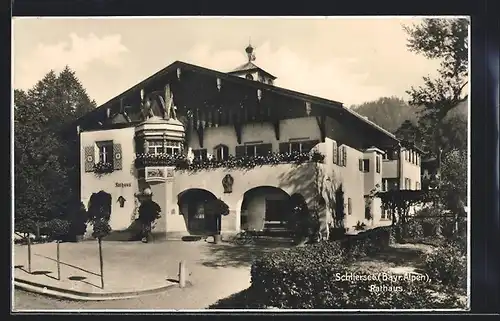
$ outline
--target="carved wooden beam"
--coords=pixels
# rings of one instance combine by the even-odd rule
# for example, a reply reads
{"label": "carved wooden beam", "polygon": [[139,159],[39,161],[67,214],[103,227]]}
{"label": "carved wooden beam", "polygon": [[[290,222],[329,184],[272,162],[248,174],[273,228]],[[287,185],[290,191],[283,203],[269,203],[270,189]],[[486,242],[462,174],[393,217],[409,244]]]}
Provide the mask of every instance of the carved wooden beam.
{"label": "carved wooden beam", "polygon": [[234,127],[237,139],[237,143],[240,144],[241,144],[242,138],[242,126],[239,122],[235,122],[234,125]]}
{"label": "carved wooden beam", "polygon": [[317,116],[316,119],[320,132],[321,138],[321,142],[325,142],[326,136],[326,116],[322,115],[323,116]]}
{"label": "carved wooden beam", "polygon": [[275,134],[275,137],[279,142],[280,138],[280,120],[278,119],[273,121],[273,126]]}

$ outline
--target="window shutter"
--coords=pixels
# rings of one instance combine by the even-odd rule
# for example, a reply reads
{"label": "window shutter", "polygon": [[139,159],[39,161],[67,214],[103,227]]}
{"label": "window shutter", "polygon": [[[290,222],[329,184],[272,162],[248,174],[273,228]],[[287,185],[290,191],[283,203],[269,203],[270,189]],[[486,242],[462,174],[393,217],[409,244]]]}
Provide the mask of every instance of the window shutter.
{"label": "window shutter", "polygon": [[85,172],[91,172],[94,170],[95,158],[95,154],[94,145],[90,145],[92,146],[87,146],[84,148],[85,166]]}
{"label": "window shutter", "polygon": [[363,160],[361,159],[359,159],[359,169],[362,173],[363,169]]}
{"label": "window shutter", "polygon": [[345,167],[347,163],[347,151],[346,146],[342,146],[342,150],[343,164],[341,164]]}
{"label": "window shutter", "polygon": [[236,146],[235,149],[235,153],[236,157],[241,157],[245,156],[245,146],[241,145],[242,146]]}
{"label": "window shutter", "polygon": [[121,170],[122,168],[122,149],[121,144],[113,144],[113,164],[114,170]]}
{"label": "window shutter", "polygon": [[287,153],[289,152],[289,148],[290,144],[286,142],[282,142],[284,143],[279,143],[279,152],[282,153]]}
{"label": "window shutter", "polygon": [[338,151],[337,142],[335,141],[333,141],[333,162],[334,164],[338,164]]}
{"label": "window shutter", "polygon": [[200,151],[202,161],[203,160],[207,160],[207,149],[202,149]]}
{"label": "window shutter", "polygon": [[272,144],[270,143],[268,144],[261,144],[259,147],[264,155],[267,155],[272,152]]}
{"label": "window shutter", "polygon": [[312,140],[308,141],[302,142],[302,149],[304,152],[308,152],[312,150],[319,142],[319,140]]}

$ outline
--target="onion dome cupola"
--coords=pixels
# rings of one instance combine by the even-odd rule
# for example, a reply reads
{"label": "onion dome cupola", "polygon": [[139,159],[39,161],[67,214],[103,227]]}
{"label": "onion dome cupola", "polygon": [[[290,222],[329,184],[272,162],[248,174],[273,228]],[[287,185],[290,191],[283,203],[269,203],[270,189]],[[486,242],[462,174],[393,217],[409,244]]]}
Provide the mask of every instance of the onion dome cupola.
{"label": "onion dome cupola", "polygon": [[228,74],[236,76],[250,80],[257,81],[271,85],[273,85],[276,77],[259,67],[254,63],[255,59],[256,61],[255,50],[250,43],[245,49],[246,54],[249,60],[244,64],[236,68],[232,71],[228,72]]}

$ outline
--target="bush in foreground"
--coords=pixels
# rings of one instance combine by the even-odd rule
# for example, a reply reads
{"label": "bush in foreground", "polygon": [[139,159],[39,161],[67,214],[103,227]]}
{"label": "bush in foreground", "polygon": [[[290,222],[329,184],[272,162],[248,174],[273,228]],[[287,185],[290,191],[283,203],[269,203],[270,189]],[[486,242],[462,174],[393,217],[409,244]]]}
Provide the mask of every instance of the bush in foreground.
{"label": "bush in foreground", "polygon": [[440,283],[445,286],[450,286],[455,288],[466,289],[467,283],[467,261],[465,256],[461,249],[452,244],[448,244],[440,247],[425,256],[424,270],[431,279]]}
{"label": "bush in foreground", "polygon": [[[418,309],[427,308],[455,308],[462,307],[461,303],[454,295],[438,295],[432,290],[436,287],[431,283],[400,278],[391,280],[366,279],[360,280],[355,277],[372,277],[381,271],[374,271],[370,274],[355,269],[349,264],[362,256],[375,254],[388,245],[390,237],[390,228],[380,228],[337,242],[324,242],[267,254],[254,262],[251,271],[252,285],[245,293],[214,305],[212,308],[229,308],[274,307],[283,309],[292,308],[298,309],[375,308],[381,309],[412,308]],[[251,304],[244,300],[251,300]]]}

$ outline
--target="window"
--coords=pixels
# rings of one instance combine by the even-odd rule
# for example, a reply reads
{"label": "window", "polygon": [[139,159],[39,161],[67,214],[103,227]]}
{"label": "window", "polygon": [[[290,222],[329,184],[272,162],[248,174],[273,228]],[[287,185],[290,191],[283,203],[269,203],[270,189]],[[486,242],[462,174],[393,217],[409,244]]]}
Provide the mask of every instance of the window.
{"label": "window", "polygon": [[335,141],[333,141],[333,154],[332,156],[333,164],[338,164],[338,149],[337,142]]}
{"label": "window", "polygon": [[229,148],[225,145],[217,145],[219,146],[215,147],[214,152],[215,159],[220,161],[223,160],[227,160],[229,156]]}
{"label": "window", "polygon": [[411,182],[409,178],[405,178],[404,189],[407,190],[411,189],[410,184]]}
{"label": "window", "polygon": [[289,151],[287,152],[294,153],[306,153],[310,152],[313,148],[319,141],[315,140],[305,140],[303,141],[294,141],[289,143]]}
{"label": "window", "polygon": [[415,183],[416,189],[416,190],[420,190],[420,183],[418,182]]}
{"label": "window", "polygon": [[246,145],[240,146],[236,146],[236,157],[241,157],[245,156],[249,157],[262,156],[268,155],[272,150],[272,144],[254,143],[247,143]]}
{"label": "window", "polygon": [[409,154],[408,150],[405,150],[404,152],[406,162],[407,161],[409,161]]}
{"label": "window", "polygon": [[359,168],[359,170],[365,173],[369,172],[370,164],[369,159],[360,159]]}
{"label": "window", "polygon": [[339,159],[338,160],[338,165],[341,166],[345,167],[347,163],[347,147],[345,146],[340,146],[339,148],[338,155]]}
{"label": "window", "polygon": [[195,160],[207,160],[207,150],[205,149],[195,149],[197,150],[192,150],[194,157]]}
{"label": "window", "polygon": [[167,141],[159,140],[148,140],[148,154],[158,155],[161,154],[175,155],[181,153],[181,142],[175,141],[171,141],[165,140]]}
{"label": "window", "polygon": [[388,180],[386,179],[382,179],[382,191],[387,191],[388,189]]}
{"label": "window", "polygon": [[376,172],[379,173],[381,172],[381,163],[380,156],[376,156]]}
{"label": "window", "polygon": [[348,211],[348,215],[351,215],[352,213],[352,202],[351,198],[348,198],[348,205],[347,203]]}
{"label": "window", "polygon": [[99,154],[99,159],[98,157],[99,162],[112,164],[113,162],[113,142],[111,141],[103,141],[101,142],[97,142],[96,144],[98,148]]}
{"label": "window", "polygon": [[248,74],[244,77],[249,80],[254,80],[254,78],[252,74]]}
{"label": "window", "polygon": [[272,79],[268,79],[268,83],[269,85],[273,85],[273,80]]}

